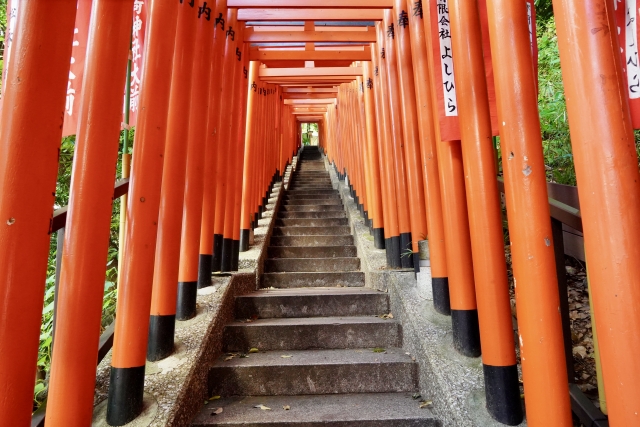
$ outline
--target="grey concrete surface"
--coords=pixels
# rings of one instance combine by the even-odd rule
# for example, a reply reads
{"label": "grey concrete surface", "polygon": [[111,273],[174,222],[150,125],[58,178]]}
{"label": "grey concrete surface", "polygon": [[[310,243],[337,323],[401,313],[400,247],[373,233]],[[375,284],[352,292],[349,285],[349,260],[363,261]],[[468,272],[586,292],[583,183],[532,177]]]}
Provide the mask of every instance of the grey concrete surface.
{"label": "grey concrete surface", "polygon": [[275,259],[269,259],[265,261],[265,272],[324,272],[328,271],[335,272],[341,272],[356,271],[360,269],[360,260],[356,257],[336,257],[332,258],[297,258]]}
{"label": "grey concrete surface", "polygon": [[331,236],[350,235],[350,227],[348,226],[295,226],[275,227],[273,231],[273,236],[327,236],[327,235]]}
{"label": "grey concrete surface", "polygon": [[339,286],[344,287],[362,287],[365,283],[365,277],[364,273],[358,272],[287,272],[285,273],[266,273],[262,275],[262,280],[261,284],[263,288],[268,288],[272,287],[277,288],[314,287]]}
{"label": "grey concrete surface", "polygon": [[357,257],[357,248],[353,245],[342,245],[340,246],[326,246],[320,247],[298,246],[272,246],[268,248],[268,258],[322,258],[345,257]]}
{"label": "grey concrete surface", "polygon": [[271,247],[311,246],[332,246],[353,245],[354,241],[353,236],[349,235],[335,236],[329,236],[316,235],[312,236],[275,236],[271,238]]}

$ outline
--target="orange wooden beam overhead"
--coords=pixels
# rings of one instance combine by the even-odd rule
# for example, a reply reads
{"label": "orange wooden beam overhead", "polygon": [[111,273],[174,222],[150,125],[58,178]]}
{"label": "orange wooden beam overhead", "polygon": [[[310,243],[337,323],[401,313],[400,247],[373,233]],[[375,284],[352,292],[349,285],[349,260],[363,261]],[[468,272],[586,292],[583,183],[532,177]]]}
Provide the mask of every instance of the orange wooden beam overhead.
{"label": "orange wooden beam overhead", "polygon": [[310,105],[308,106],[319,104],[323,105],[332,104],[336,103],[334,99],[287,99],[283,101],[287,105]]}
{"label": "orange wooden beam overhead", "polygon": [[[246,27],[257,32],[304,32],[306,27],[299,25],[255,25],[255,26]],[[323,32],[365,32],[369,31],[369,27],[365,27],[361,26],[357,27],[351,26],[317,26],[314,31]]]}
{"label": "orange wooden beam overhead", "polygon": [[234,8],[294,8],[298,9],[309,8],[335,8],[358,9],[391,9],[393,6],[393,0],[227,0],[227,7]]}
{"label": "orange wooden beam overhead", "polygon": [[336,93],[338,92],[338,88],[319,88],[310,87],[306,88],[286,88],[284,89],[284,93]]}
{"label": "orange wooden beam overhead", "polygon": [[339,60],[352,61],[371,61],[371,50],[361,51],[354,51],[350,50],[340,51],[320,51],[316,50],[300,51],[267,51],[252,49],[250,52],[250,61],[289,61],[293,60],[314,61]]}
{"label": "orange wooden beam overhead", "polygon": [[353,77],[362,76],[363,72],[362,67],[324,67],[322,68],[261,68],[259,74],[260,78],[283,77],[337,77],[342,76]]}
{"label": "orange wooden beam overhead", "polygon": [[284,99],[335,99],[338,95],[334,93],[297,93],[299,94],[293,93],[283,93]]}
{"label": "orange wooden beam overhead", "polygon": [[252,29],[248,29],[245,33],[244,43],[274,43],[289,42],[294,43],[305,42],[356,42],[369,43],[376,42],[376,34],[374,30],[364,31],[343,31],[339,32],[319,31],[256,31]]}
{"label": "orange wooden beam overhead", "polygon": [[382,21],[383,17],[383,9],[329,9],[325,8],[319,9],[295,9],[273,8],[271,9],[239,9],[237,17],[238,21]]}

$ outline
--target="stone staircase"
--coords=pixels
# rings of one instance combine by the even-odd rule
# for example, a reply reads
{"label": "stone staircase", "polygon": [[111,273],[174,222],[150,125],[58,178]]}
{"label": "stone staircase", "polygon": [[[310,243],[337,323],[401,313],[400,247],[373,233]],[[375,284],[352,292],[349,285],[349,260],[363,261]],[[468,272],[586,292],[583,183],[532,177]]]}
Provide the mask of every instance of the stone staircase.
{"label": "stone staircase", "polygon": [[209,396],[222,396],[203,407],[191,426],[306,427],[350,427],[355,426],[390,427],[438,426],[438,421],[411,396],[417,391],[417,364],[402,350],[402,326],[394,320],[377,317],[390,311],[388,294],[365,288],[365,279],[339,194],[333,189],[320,152],[314,147],[305,147],[277,217],[262,280],[262,290],[236,298],[236,321],[226,326],[223,337],[224,354],[210,368],[208,382]]}

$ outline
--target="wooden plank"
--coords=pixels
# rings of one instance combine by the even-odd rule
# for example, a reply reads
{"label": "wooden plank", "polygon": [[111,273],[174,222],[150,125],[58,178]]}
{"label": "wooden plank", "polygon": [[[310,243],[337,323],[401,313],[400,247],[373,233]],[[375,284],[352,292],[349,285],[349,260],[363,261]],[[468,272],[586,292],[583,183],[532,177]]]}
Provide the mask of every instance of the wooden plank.
{"label": "wooden plank", "polygon": [[325,8],[319,9],[295,9],[273,8],[271,9],[239,9],[237,17],[238,21],[382,21],[383,17],[383,9],[329,9]]}
{"label": "wooden plank", "polygon": [[393,6],[393,0],[227,0],[227,7],[234,8],[294,8],[298,9],[311,8],[335,8],[358,9],[391,9]]}
{"label": "wooden plank", "polygon": [[363,71],[362,67],[325,67],[321,68],[261,68],[259,71],[259,77],[292,77],[303,76],[308,77],[341,76],[354,77],[363,75]]}
{"label": "wooden plank", "polygon": [[295,60],[312,61],[345,60],[343,61],[371,61],[371,50],[363,51],[320,51],[316,50],[298,51],[274,51],[250,50],[250,61],[291,61]]}
{"label": "wooden plank", "polygon": [[363,31],[346,32],[310,31],[284,31],[260,32],[249,29],[245,34],[244,43],[275,43],[290,42],[294,43],[305,42],[354,42],[371,43],[376,42],[376,33],[373,31],[361,32]]}

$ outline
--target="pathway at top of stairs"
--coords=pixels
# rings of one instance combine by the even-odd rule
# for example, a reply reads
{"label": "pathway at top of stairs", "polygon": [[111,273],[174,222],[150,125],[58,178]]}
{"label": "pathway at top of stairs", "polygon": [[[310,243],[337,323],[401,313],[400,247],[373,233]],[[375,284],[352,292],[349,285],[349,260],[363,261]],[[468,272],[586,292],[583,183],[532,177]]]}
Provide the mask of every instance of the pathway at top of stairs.
{"label": "pathway at top of stairs", "polygon": [[397,321],[377,317],[390,311],[388,295],[364,287],[365,280],[340,195],[333,188],[318,147],[305,147],[277,217],[261,283],[263,290],[236,298],[236,321],[226,326],[223,338],[224,353],[211,367],[208,380],[209,396],[222,396],[203,407],[191,426],[300,427],[414,427],[439,425],[429,409],[421,409],[419,401],[411,397],[418,389],[417,365],[402,349],[402,327]]}

